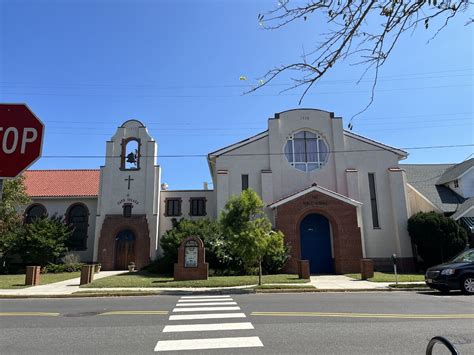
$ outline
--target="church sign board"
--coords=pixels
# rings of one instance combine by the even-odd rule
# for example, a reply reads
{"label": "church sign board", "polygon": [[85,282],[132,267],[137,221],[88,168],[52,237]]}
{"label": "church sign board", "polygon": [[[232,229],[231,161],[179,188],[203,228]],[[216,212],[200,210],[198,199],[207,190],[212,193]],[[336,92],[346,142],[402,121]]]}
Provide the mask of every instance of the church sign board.
{"label": "church sign board", "polygon": [[189,236],[183,240],[178,250],[178,262],[174,264],[174,279],[178,281],[181,280],[208,280],[208,263],[205,262],[205,251],[204,244],[200,238],[196,236]]}

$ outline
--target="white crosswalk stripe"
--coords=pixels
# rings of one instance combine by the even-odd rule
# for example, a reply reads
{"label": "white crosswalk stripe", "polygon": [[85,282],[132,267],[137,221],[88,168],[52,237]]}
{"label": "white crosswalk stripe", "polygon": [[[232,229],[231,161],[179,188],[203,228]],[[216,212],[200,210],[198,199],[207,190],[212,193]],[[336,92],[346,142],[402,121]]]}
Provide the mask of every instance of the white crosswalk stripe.
{"label": "white crosswalk stripe", "polygon": [[225,302],[233,300],[230,298],[213,298],[211,299],[180,299],[178,302],[178,304],[186,303],[203,302]]}
{"label": "white crosswalk stripe", "polygon": [[228,295],[224,295],[206,296],[202,296],[198,295],[200,296],[182,296],[181,299],[204,299],[221,298],[226,298],[230,299],[231,297]]}
{"label": "white crosswalk stripe", "polygon": [[179,307],[183,307],[200,306],[205,306],[224,305],[235,305],[238,303],[234,302],[199,302],[197,303],[179,303],[175,306]]}
{"label": "white crosswalk stripe", "polygon": [[238,318],[244,318],[246,317],[244,313],[211,313],[209,314],[203,314],[181,315],[171,315],[169,319],[170,320],[185,320],[206,319],[217,319]]}
{"label": "white crosswalk stripe", "polygon": [[226,306],[222,307],[216,306],[212,306],[214,307],[193,307],[185,308],[187,307],[174,308],[172,312],[192,312],[201,311],[199,312],[206,311],[231,311],[240,310],[240,307],[236,306]]}
{"label": "white crosswalk stripe", "polygon": [[156,344],[155,351],[168,351],[191,350],[213,349],[234,348],[260,347],[264,346],[257,335],[252,337],[238,337],[220,338],[196,339],[174,340],[170,340],[160,341]]}
{"label": "white crosswalk stripe", "polygon": [[[249,321],[236,321],[239,319],[246,318],[246,316],[234,300],[229,295],[209,296],[184,296],[179,299],[168,320],[173,322],[173,324],[164,326],[162,338],[156,342],[155,352],[214,349],[239,348],[260,347],[264,346],[259,337],[248,333],[255,329]],[[200,331],[207,335],[212,335],[209,338],[197,335]],[[212,337],[213,332],[221,332],[219,337]],[[180,324],[179,321],[192,321],[185,324]],[[236,319],[234,322],[229,322],[228,319]],[[181,332],[183,335],[183,339],[179,339]],[[206,320],[211,320],[212,322],[206,324]],[[190,314],[175,314],[185,312]],[[176,335],[169,339],[172,333]],[[192,333],[195,337],[189,338]],[[196,321],[202,321],[197,324]]]}
{"label": "white crosswalk stripe", "polygon": [[169,325],[165,326],[163,333],[170,332],[184,332],[207,331],[212,331],[233,330],[254,329],[253,325],[249,322],[240,322],[236,323],[217,323],[201,324]]}

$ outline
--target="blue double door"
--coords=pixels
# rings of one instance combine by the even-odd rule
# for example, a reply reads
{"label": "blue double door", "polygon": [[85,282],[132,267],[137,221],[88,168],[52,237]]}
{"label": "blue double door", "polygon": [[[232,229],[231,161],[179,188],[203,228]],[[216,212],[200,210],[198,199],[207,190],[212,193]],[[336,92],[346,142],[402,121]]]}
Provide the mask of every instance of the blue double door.
{"label": "blue double door", "polygon": [[319,214],[310,214],[303,219],[300,226],[301,250],[301,260],[309,260],[311,273],[318,274],[324,274],[333,273],[334,271],[331,248],[330,224],[327,218]]}

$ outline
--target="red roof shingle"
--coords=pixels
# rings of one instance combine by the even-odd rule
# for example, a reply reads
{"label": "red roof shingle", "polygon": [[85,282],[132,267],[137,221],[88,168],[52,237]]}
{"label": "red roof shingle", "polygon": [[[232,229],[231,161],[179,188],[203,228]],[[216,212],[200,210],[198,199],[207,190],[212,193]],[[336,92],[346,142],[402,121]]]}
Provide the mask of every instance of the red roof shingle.
{"label": "red roof shingle", "polygon": [[31,197],[91,197],[98,196],[99,190],[100,170],[29,170],[24,173],[26,190],[27,194]]}

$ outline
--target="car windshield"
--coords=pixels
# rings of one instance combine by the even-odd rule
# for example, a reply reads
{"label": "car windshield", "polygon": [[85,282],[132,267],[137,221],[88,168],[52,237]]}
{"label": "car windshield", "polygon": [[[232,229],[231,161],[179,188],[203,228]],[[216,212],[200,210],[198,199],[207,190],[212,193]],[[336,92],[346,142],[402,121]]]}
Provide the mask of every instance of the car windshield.
{"label": "car windshield", "polygon": [[455,257],[452,261],[453,262],[474,262],[474,250],[469,250],[467,251],[462,253]]}

